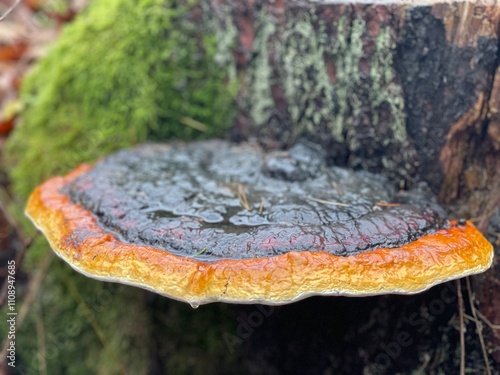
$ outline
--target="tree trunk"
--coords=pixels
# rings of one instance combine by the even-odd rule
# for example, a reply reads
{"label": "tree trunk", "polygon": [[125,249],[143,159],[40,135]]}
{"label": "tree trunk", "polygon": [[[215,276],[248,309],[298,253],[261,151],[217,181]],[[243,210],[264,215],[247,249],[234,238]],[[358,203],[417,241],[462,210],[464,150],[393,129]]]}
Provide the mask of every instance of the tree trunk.
{"label": "tree trunk", "polygon": [[[220,43],[220,48],[231,48],[236,74],[242,82],[237,98],[238,116],[231,134],[234,141],[256,137],[266,147],[286,147],[300,137],[307,137],[321,143],[335,163],[385,174],[401,187],[426,182],[453,216],[470,218],[499,246],[500,218],[500,61],[499,45],[500,5],[459,2],[442,4],[432,1],[419,2],[426,6],[406,5],[333,4],[329,1],[308,2],[301,0],[265,2],[257,0],[214,0],[202,10],[215,18],[221,33],[234,40],[235,45]],[[496,297],[500,291],[500,265],[495,262],[494,269],[473,279],[479,308],[492,323],[500,325],[500,301]],[[487,345],[496,361],[500,363],[500,331],[485,329]]]}

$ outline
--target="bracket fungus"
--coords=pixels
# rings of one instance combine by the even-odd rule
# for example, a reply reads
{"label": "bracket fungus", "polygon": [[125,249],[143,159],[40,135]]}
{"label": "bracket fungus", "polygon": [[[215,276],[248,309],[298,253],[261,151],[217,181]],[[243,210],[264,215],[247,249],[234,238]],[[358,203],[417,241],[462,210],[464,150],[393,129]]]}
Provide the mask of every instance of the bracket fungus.
{"label": "bracket fungus", "polygon": [[448,220],[445,213],[423,189],[403,192],[395,190],[384,177],[365,172],[356,172],[328,165],[322,152],[313,145],[299,143],[287,152],[275,151],[266,153],[254,144],[233,144],[223,141],[213,140],[193,143],[149,144],[116,153],[91,166],[83,164],[65,177],[52,178],[36,189],[28,201],[27,214],[48,239],[55,252],[79,272],[93,278],[138,286],[169,297],[197,305],[217,301],[240,303],[286,304],[314,295],[350,295],[359,296],[392,293],[417,293],[439,283],[484,271],[492,264],[493,247],[470,222]]}

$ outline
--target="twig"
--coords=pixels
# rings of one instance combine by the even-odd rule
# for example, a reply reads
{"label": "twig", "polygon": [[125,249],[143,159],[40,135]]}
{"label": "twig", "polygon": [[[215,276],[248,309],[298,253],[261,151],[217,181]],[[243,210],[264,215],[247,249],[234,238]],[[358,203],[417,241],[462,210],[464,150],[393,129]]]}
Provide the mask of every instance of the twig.
{"label": "twig", "polygon": [[349,207],[350,205],[348,204],[332,201],[325,200],[312,197],[313,196],[308,196],[305,198],[319,203],[330,205],[339,206]]}
{"label": "twig", "polygon": [[109,341],[106,336],[103,330],[97,321],[94,315],[75,285],[70,279],[69,277],[64,277],[63,275],[62,280],[66,285],[69,290],[70,294],[73,298],[82,308],[84,312],[85,316],[96,334],[99,340],[103,346],[110,354],[113,358],[119,365],[118,373],[123,375],[128,374],[124,366],[113,347],[109,343]]}
{"label": "twig", "polygon": [[435,352],[431,362],[428,366],[428,371],[435,369],[439,364],[441,361],[442,356],[443,352],[443,349],[438,347]]}
{"label": "twig", "polygon": [[388,203],[382,202],[378,202],[376,203],[375,204],[375,205],[383,207],[398,207],[402,204],[396,203]]}
{"label": "twig", "polygon": [[202,250],[193,255],[193,258],[195,258],[204,254],[207,250],[207,248],[203,248]]}
{"label": "twig", "polygon": [[469,277],[466,277],[466,284],[469,296],[469,302],[476,326],[476,330],[479,338],[486,367],[486,375],[492,375],[487,352],[482,331],[482,325],[477,316],[476,309],[474,305],[471,285]]}
{"label": "twig", "polygon": [[456,281],[458,300],[459,317],[460,323],[460,348],[461,346],[460,355],[460,375],[465,375],[465,338],[464,315],[464,306],[462,293],[460,279],[457,279]]}
{"label": "twig", "polygon": [[47,375],[46,349],[45,334],[43,317],[40,304],[38,301],[35,305],[35,315],[36,327],[37,339],[38,353],[39,367],[39,371],[41,375]]}
{"label": "twig", "polygon": [[260,215],[263,211],[265,202],[265,198],[261,198],[261,202],[259,208],[259,213]]}
{"label": "twig", "polygon": [[342,195],[342,193],[343,195],[345,190],[343,186],[335,182],[332,182],[331,185],[332,188],[338,193]]}
{"label": "twig", "polygon": [[181,117],[179,120],[181,123],[185,125],[195,129],[202,132],[206,132],[209,130],[208,126],[198,121],[188,117]]}
{"label": "twig", "polygon": [[430,362],[431,358],[431,356],[427,353],[425,353],[424,356],[424,361],[421,366],[417,369],[416,373],[419,374],[425,374],[424,370],[426,369]]}
{"label": "twig", "polygon": [[49,249],[46,254],[38,268],[39,270],[35,277],[30,284],[28,288],[28,292],[24,300],[24,302],[20,311],[17,318],[17,323],[16,327],[20,326],[24,320],[30,308],[36,297],[45,277],[54,257],[53,251]]}
{"label": "twig", "polygon": [[500,330],[500,325],[491,323],[488,318],[487,318],[477,309],[476,308],[476,312],[479,317],[483,320],[490,329],[495,330]]}
{"label": "twig", "polygon": [[239,183],[238,186],[238,196],[240,203],[242,207],[249,211],[253,210],[252,209],[249,204],[245,193],[243,185]]}
{"label": "twig", "polygon": [[21,0],[16,0],[14,4],[10,6],[4,14],[0,16],[0,22],[4,20],[16,7],[20,4]]}
{"label": "twig", "polygon": [[464,314],[465,321],[466,320],[471,322],[474,321],[474,317],[470,315],[466,314]]}

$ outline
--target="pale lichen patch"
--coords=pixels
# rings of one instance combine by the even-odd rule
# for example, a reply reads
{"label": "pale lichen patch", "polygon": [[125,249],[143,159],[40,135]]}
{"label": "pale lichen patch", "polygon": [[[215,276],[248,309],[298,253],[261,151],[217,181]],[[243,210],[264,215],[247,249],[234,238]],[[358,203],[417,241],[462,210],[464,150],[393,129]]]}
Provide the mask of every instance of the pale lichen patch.
{"label": "pale lichen patch", "polygon": [[[325,46],[328,39],[322,26],[319,31],[313,26],[320,21],[313,12],[302,12],[297,18],[289,17],[287,25],[287,36],[283,48],[283,82],[286,94],[290,104],[290,113],[292,121],[297,125],[297,132],[303,130],[314,132],[317,127],[323,123],[334,123],[332,114],[337,111],[331,85],[324,61]],[[342,130],[340,127],[337,132],[332,133],[339,142],[342,136]]]}
{"label": "pale lichen patch", "polygon": [[254,58],[248,69],[246,85],[248,86],[248,95],[250,99],[246,101],[245,105],[253,122],[258,125],[266,125],[272,114],[275,104],[272,95],[271,89],[273,72],[269,62],[269,41],[271,37],[275,32],[275,26],[271,19],[267,17],[264,10],[261,10],[257,19],[256,34],[253,49]]}
{"label": "pale lichen patch", "polygon": [[388,103],[392,118],[389,124],[395,140],[403,144],[407,143],[406,120],[404,97],[401,85],[394,83],[395,71],[393,64],[393,57],[396,46],[395,40],[391,35],[391,30],[387,28],[382,28],[376,40],[376,52],[371,62],[370,75],[372,82],[372,89],[370,92],[370,100],[373,110],[372,121],[375,127],[380,121],[377,109],[382,103]]}

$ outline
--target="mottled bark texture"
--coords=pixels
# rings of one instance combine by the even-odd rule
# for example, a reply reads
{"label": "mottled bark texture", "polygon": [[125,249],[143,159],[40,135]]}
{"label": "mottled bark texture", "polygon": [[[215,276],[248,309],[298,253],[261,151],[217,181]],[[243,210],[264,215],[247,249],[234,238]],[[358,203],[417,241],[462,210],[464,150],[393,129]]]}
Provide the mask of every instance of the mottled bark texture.
{"label": "mottled bark texture", "polygon": [[[497,117],[498,99],[493,96],[495,70],[498,64],[498,32],[499,8],[461,4],[429,7],[338,5],[292,1],[259,2],[255,1],[232,2],[228,0],[212,5],[225,20],[221,20],[230,34],[236,33],[236,45],[233,49],[237,72],[243,83],[238,96],[239,117],[233,132],[235,139],[258,136],[263,144],[286,147],[300,136],[309,136],[325,145],[335,162],[387,173],[396,180],[403,180],[412,184],[425,179],[448,203],[459,197],[465,186],[469,192],[473,186],[461,174],[473,160],[466,160],[472,144],[490,142],[499,147],[498,123],[488,126],[489,114]],[[468,138],[464,147],[462,133],[476,134],[478,140]]]}
{"label": "mottled bark texture", "polygon": [[[473,218],[483,232],[490,232],[490,240],[497,241],[499,229],[498,208],[500,204],[500,98],[499,33],[500,5],[480,5],[467,2],[427,6],[334,4],[324,2],[239,0],[213,0],[205,9],[220,26],[220,35],[225,35],[223,50],[233,55],[236,76],[242,81],[237,102],[239,114],[232,131],[234,141],[255,137],[266,147],[287,147],[303,135],[322,144],[337,164],[379,172],[388,175],[396,185],[409,186],[425,181],[454,216]],[[486,317],[500,325],[499,278],[499,266],[496,262],[494,270],[474,279],[478,302]],[[500,331],[484,330],[495,360],[500,361]],[[496,209],[498,218],[491,221]]]}

